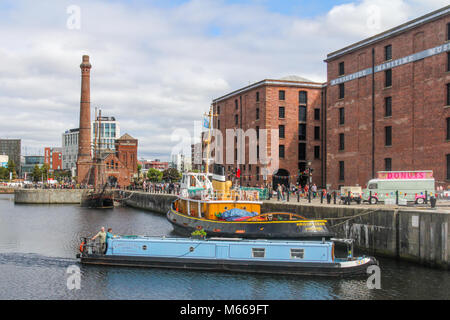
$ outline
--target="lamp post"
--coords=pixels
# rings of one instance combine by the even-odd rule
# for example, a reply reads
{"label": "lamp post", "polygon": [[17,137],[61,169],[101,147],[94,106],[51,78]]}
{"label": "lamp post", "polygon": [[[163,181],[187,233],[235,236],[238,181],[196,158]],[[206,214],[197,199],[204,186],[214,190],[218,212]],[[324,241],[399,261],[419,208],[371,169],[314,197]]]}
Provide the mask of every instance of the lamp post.
{"label": "lamp post", "polygon": [[309,161],[307,162],[308,172],[308,202],[311,203],[311,188],[312,178],[311,165],[311,161]]}

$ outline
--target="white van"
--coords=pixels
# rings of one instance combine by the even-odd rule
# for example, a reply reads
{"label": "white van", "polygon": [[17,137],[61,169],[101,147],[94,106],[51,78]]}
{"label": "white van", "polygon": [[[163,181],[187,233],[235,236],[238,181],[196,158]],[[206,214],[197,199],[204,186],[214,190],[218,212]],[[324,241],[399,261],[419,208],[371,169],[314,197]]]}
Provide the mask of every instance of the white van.
{"label": "white van", "polygon": [[363,201],[367,201],[372,204],[375,204],[379,202],[384,202],[387,200],[396,200],[396,193],[398,190],[398,197],[400,201],[414,202],[418,204],[423,204],[425,201],[425,197],[436,196],[435,191],[435,180],[430,174],[426,178],[414,179],[387,179],[383,178],[373,179],[368,182],[367,187],[363,192]]}

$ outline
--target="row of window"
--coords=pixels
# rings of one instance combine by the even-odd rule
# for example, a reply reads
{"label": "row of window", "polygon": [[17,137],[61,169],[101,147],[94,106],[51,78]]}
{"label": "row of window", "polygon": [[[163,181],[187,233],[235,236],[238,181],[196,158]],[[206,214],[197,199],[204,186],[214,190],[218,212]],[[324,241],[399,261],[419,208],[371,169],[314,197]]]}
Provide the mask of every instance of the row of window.
{"label": "row of window", "polygon": [[[307,103],[307,95],[308,97],[307,91],[299,91],[299,103],[302,104],[306,105]],[[284,90],[279,90],[278,93],[279,97],[278,97],[280,101],[285,101],[286,99],[286,91]],[[238,99],[235,99],[235,107],[236,111],[239,107],[239,103],[242,107],[242,97],[239,97],[239,102]],[[260,96],[259,92],[256,92],[256,101],[259,102],[260,100]],[[220,114],[220,106],[217,106],[216,111],[217,114]]]}
{"label": "row of window", "polygon": [[[300,248],[291,248],[290,251],[290,257],[293,259],[303,259],[304,257],[304,249]],[[265,258],[265,248],[252,248],[252,257],[255,258]]]}
{"label": "row of window", "polygon": [[[385,80],[384,87],[387,88],[392,87],[392,69],[389,69],[384,71],[385,75]],[[338,85],[338,95],[339,99],[344,99],[345,97],[345,83],[342,83]],[[447,62],[446,71],[450,73],[450,52],[448,53],[447,54]],[[447,84],[447,105],[450,105],[450,84]]]}
{"label": "row of window", "polygon": [[[306,106],[299,106],[299,121],[306,121]],[[315,108],[314,111],[314,120],[316,120],[320,121],[321,116],[319,108]],[[281,107],[280,105],[279,110],[279,118],[281,119],[285,119],[285,107]]]}
{"label": "row of window", "polygon": [[[392,60],[392,45],[388,45],[384,47],[384,60],[387,61]],[[345,66],[344,62],[340,62],[338,66],[338,70],[339,76],[341,76],[345,75]]]}
{"label": "row of window", "polygon": [[[390,126],[386,126],[385,129],[385,146],[392,146],[392,127]],[[340,151],[344,151],[345,149],[345,135],[344,133],[340,133],[339,135],[339,139],[338,150]]]}
{"label": "row of window", "polygon": [[[386,126],[385,129],[385,146],[392,146],[392,126]],[[342,151],[345,149],[345,137],[344,133],[340,133],[339,136],[339,150]],[[446,117],[446,140],[450,141],[450,117]],[[299,130],[299,135],[300,133],[300,128]],[[342,107],[340,110],[343,109]]]}
{"label": "row of window", "polygon": [[[306,140],[306,124],[299,124],[299,130],[298,134],[299,136],[299,140]],[[315,126],[314,129],[314,140],[320,140],[320,126]],[[285,125],[279,125],[279,137],[280,139],[284,139],[285,137]]]}
{"label": "row of window", "polygon": [[[298,160],[303,161],[307,160],[306,157],[306,143],[299,143],[298,148]],[[284,159],[285,157],[285,145],[279,145],[279,157],[280,159]],[[314,146],[314,159],[320,159],[320,146]]]}
{"label": "row of window", "polygon": [[[306,106],[299,106],[299,121],[302,122],[306,122],[307,118],[307,113]],[[284,106],[280,106],[278,115],[279,119],[285,119],[286,115]],[[321,114],[320,113],[320,109],[315,107],[314,112],[314,120],[320,121]],[[256,115],[255,120],[259,120],[260,118],[260,109],[256,107]],[[235,113],[235,125],[239,125],[239,115]],[[220,121],[218,118],[217,123],[217,129],[220,129]]]}

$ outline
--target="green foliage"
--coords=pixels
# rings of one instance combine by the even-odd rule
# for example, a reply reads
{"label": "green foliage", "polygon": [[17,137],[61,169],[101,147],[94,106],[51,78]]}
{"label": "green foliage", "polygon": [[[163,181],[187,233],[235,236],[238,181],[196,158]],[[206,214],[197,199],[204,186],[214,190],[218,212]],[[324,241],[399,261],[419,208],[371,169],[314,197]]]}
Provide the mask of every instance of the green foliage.
{"label": "green foliage", "polygon": [[152,168],[150,168],[147,173],[147,178],[152,182],[160,182],[162,181],[163,173],[156,169]]}
{"label": "green foliage", "polygon": [[71,172],[68,170],[56,170],[53,175],[54,179],[60,182],[71,178]]}
{"label": "green foliage", "polygon": [[175,168],[170,168],[163,171],[163,177],[162,177],[164,181],[176,182],[180,181],[180,180],[182,176],[180,172]]}
{"label": "green foliage", "polygon": [[191,233],[191,236],[195,236],[206,237],[207,234],[204,229],[199,229],[201,230],[196,230]]}
{"label": "green foliage", "polygon": [[2,167],[0,167],[0,180],[9,180],[9,172],[8,168]]}
{"label": "green foliage", "polygon": [[31,174],[34,182],[37,182],[41,180],[42,178],[41,173],[42,175],[41,170],[37,164],[36,164]]}
{"label": "green foliage", "polygon": [[43,165],[40,170],[41,170],[41,176],[42,176],[44,181],[46,181],[49,177],[49,165],[45,163],[44,165],[43,163]]}
{"label": "green foliage", "polygon": [[17,173],[15,164],[13,160],[9,160],[8,163],[8,178],[6,179],[9,179],[9,174],[10,172],[14,173],[12,175],[12,179],[16,179],[17,177]]}

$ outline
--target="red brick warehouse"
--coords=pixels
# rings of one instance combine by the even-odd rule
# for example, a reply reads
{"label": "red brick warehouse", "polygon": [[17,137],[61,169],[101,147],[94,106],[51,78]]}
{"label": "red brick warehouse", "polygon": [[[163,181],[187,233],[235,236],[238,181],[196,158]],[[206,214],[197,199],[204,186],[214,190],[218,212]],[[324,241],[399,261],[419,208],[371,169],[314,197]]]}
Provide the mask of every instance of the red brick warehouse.
{"label": "red brick warehouse", "polygon": [[377,171],[386,170],[433,170],[438,185],[447,186],[450,182],[450,6],[441,9],[327,55],[326,120],[326,165],[325,180],[334,188],[343,185],[365,185],[369,179],[375,177]]}
{"label": "red brick warehouse", "polygon": [[[242,164],[237,165],[237,150],[233,152],[235,156],[234,164],[225,163],[228,178],[232,178],[237,168],[241,169],[240,185],[261,186],[266,183],[296,183],[299,171],[304,172],[310,161],[310,167],[314,169],[313,182],[319,185],[323,184],[322,177],[323,166],[322,159],[322,141],[323,135],[322,128],[322,85],[300,77],[292,76],[277,80],[266,79],[235,91],[213,100],[214,112],[217,116],[214,121],[214,127],[221,131],[223,138],[223,158],[225,162],[227,155],[226,129],[241,129],[245,132],[250,129],[258,131],[264,129],[279,129],[279,143],[278,147],[279,159],[279,169],[264,176],[260,157],[257,158],[257,163],[250,163],[249,154],[249,139],[245,139],[245,159]],[[257,153],[261,156],[260,140],[258,135],[257,140]],[[269,137],[267,152],[270,156],[271,142]],[[238,142],[236,137],[234,144],[235,148]]]}

